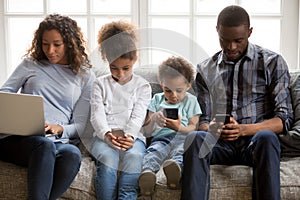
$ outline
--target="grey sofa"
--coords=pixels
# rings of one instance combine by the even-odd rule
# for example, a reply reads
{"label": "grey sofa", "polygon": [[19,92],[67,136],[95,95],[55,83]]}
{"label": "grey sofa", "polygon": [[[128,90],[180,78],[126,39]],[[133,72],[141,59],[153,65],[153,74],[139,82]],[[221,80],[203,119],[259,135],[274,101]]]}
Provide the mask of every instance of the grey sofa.
{"label": "grey sofa", "polygon": [[[289,156],[291,151],[293,156],[299,156],[291,158],[287,157],[283,157],[281,161],[281,168],[280,172],[281,178],[281,196],[283,200],[300,200],[300,195],[300,147],[292,147],[288,145],[291,142],[300,141],[300,78],[297,73],[292,73],[292,86],[291,88],[295,113],[297,121],[289,134],[281,138],[283,145],[283,154]],[[210,200],[251,200],[252,174],[252,168],[245,166],[233,166],[213,165],[211,168],[211,183]],[[64,193],[60,199],[85,200],[94,200],[96,197],[93,183],[93,179],[95,172],[95,165],[86,148],[90,145],[91,128],[87,128],[88,134],[82,136],[82,142],[79,146],[83,156],[81,167],[79,172],[69,189]],[[27,185],[26,180],[27,169],[22,167],[0,161],[0,200],[17,200],[26,199],[26,190]],[[156,191],[153,197],[154,200],[171,200],[180,199],[180,190],[169,190],[166,186],[166,180],[164,175],[161,170],[157,175],[157,180]],[[161,90],[157,84],[155,72],[144,69],[136,73],[143,75],[151,84],[154,92]]]}

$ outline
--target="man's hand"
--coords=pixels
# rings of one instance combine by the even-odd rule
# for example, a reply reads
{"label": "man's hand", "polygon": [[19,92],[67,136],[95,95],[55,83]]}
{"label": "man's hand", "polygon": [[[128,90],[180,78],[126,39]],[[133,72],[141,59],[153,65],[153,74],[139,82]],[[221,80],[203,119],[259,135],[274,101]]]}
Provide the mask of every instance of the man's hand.
{"label": "man's hand", "polygon": [[206,131],[210,133],[213,135],[217,138],[219,138],[221,134],[223,123],[219,122],[216,122],[214,118],[209,124],[205,123],[206,124],[202,124],[202,127],[208,130]]}
{"label": "man's hand", "polygon": [[230,123],[223,125],[222,128],[220,136],[221,139],[231,141],[238,139],[241,135],[240,129],[240,125],[237,122],[233,117],[230,117]]}
{"label": "man's hand", "polygon": [[225,140],[232,141],[238,139],[241,135],[240,129],[240,125],[237,123],[233,117],[230,117],[230,122],[227,124],[222,123],[224,122],[216,122],[216,120],[214,119],[210,122],[208,127],[208,131],[216,137]]}

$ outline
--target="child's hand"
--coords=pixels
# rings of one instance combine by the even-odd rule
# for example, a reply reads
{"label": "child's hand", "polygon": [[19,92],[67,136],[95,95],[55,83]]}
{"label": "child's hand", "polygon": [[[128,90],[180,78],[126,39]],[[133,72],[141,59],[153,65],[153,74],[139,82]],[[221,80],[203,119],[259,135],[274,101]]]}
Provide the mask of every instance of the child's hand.
{"label": "child's hand", "polygon": [[165,118],[166,123],[165,121],[165,127],[169,128],[176,131],[180,131],[181,122],[181,118],[178,114],[178,119],[174,120],[175,119]]}
{"label": "child's hand", "polygon": [[125,134],[124,137],[118,137],[117,141],[121,144],[121,150],[125,151],[131,148],[132,148],[132,147],[134,144],[134,140],[132,136],[127,134]]}
{"label": "child's hand", "polygon": [[152,120],[159,126],[161,127],[165,127],[166,125],[166,118],[165,118],[163,113],[162,110],[157,112],[156,112],[152,114],[151,119]]}
{"label": "child's hand", "polygon": [[121,150],[121,144],[116,136],[114,136],[111,132],[107,132],[105,135],[104,141],[113,148]]}

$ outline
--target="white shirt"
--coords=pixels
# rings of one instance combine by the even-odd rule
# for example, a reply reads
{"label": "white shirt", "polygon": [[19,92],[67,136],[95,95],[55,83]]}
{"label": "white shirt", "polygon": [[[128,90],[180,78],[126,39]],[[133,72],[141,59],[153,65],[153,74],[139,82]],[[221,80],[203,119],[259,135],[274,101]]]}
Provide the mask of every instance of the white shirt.
{"label": "white shirt", "polygon": [[151,99],[151,88],[148,82],[140,76],[133,74],[132,79],[124,85],[121,85],[112,78],[111,74],[96,78],[92,88],[91,105],[91,123],[94,129],[94,136],[97,136],[104,141],[104,135],[113,128],[123,129],[125,133],[142,140],[142,141],[146,141],[140,130],[145,120],[147,109]]}

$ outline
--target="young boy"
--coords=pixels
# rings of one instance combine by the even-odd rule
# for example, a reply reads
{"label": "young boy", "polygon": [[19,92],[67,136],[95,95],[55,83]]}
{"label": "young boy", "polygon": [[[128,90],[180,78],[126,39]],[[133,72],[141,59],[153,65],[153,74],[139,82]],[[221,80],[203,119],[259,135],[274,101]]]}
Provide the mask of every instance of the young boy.
{"label": "young boy", "polygon": [[[148,137],[150,133],[153,138],[150,145],[147,149],[143,161],[142,173],[139,178],[140,198],[148,197],[153,194],[156,181],[156,174],[163,164],[163,169],[167,179],[167,186],[171,189],[177,189],[180,185],[181,173],[183,165],[182,163],[183,157],[183,146],[186,136],[188,133],[197,129],[197,125],[201,111],[200,107],[195,96],[187,92],[190,88],[194,79],[194,70],[192,65],[182,58],[178,57],[170,57],[159,66],[158,76],[163,92],[154,95],[148,108],[148,112],[144,128],[144,134]],[[169,110],[172,107],[171,114],[169,117]],[[177,109],[179,113],[175,113]]]}

